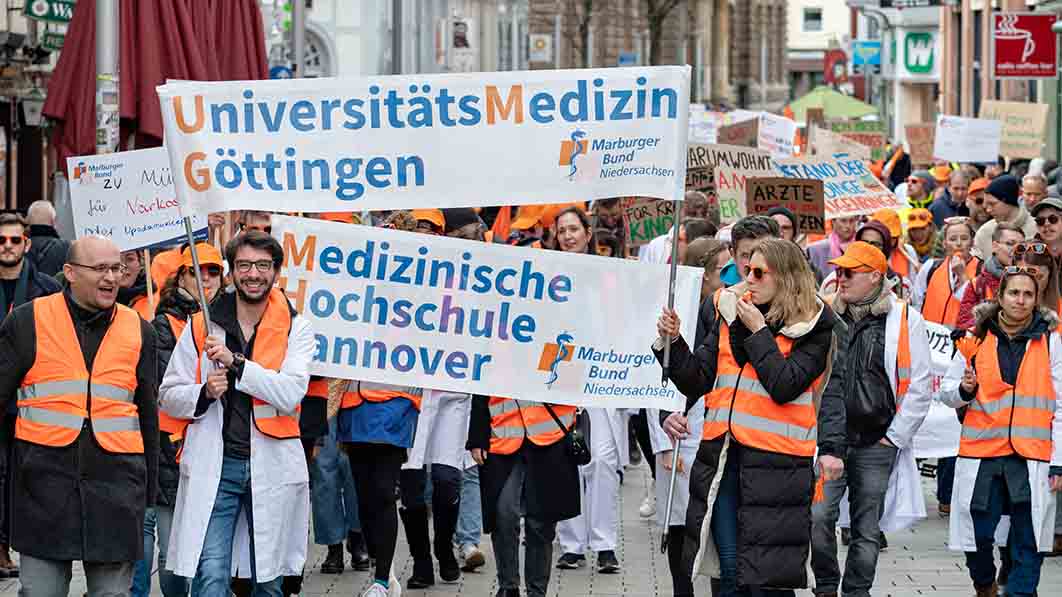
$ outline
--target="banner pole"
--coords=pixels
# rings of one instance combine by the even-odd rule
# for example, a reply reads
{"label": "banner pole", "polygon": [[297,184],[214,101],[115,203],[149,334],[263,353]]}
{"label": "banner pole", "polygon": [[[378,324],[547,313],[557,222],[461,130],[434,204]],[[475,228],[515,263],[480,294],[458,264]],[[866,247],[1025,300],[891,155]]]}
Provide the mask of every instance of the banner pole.
{"label": "banner pole", "polygon": [[666,508],[661,543],[661,552],[662,554],[667,552],[669,540],[669,532],[672,515],[672,508],[679,464],[681,440],[676,440],[673,442],[672,455],[672,466],[667,497]]}
{"label": "banner pole", "polygon": [[154,317],[156,307],[154,283],[151,273],[151,259],[149,249],[145,248],[143,250],[143,260],[146,273],[146,289],[150,313],[151,312]]}
{"label": "banner pole", "polygon": [[197,285],[198,297],[204,318],[206,336],[210,336],[211,325],[211,321],[208,307],[208,303],[204,288],[196,246],[192,224],[191,217],[185,216],[184,221],[189,248],[193,263],[193,269]]}
{"label": "banner pole", "polygon": [[[678,263],[678,247],[682,218],[682,201],[676,200],[672,202],[675,215],[671,245],[670,270],[668,289],[668,309],[672,311],[674,307],[675,293],[675,287]],[[662,364],[662,386],[667,386],[669,380],[670,366],[670,350],[672,337],[664,337],[664,344]]]}

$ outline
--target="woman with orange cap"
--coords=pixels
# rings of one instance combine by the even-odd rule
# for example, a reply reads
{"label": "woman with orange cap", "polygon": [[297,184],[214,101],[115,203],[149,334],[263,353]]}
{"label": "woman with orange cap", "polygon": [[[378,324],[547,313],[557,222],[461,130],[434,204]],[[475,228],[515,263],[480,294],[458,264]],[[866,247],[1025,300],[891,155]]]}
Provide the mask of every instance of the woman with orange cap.
{"label": "woman with orange cap", "polygon": [[893,249],[887,256],[889,260],[889,268],[905,281],[906,286],[910,288],[922,262],[913,247],[905,241],[900,216],[896,210],[889,208],[884,208],[877,211],[872,215],[871,220],[879,222],[885,226],[892,237]]}
{"label": "woman with orange cap", "polygon": [[984,262],[972,255],[974,231],[967,217],[955,217],[945,221],[942,236],[947,257],[930,259],[921,267],[916,278],[912,294],[912,304],[921,310],[923,317],[928,321],[953,327],[957,325],[962,296],[967,285],[976,279]]}
{"label": "woman with orange cap", "polygon": [[926,209],[911,209],[907,214],[908,225],[906,239],[908,244],[914,249],[914,253],[918,259],[920,265],[931,259],[943,256],[943,251],[931,213]]}

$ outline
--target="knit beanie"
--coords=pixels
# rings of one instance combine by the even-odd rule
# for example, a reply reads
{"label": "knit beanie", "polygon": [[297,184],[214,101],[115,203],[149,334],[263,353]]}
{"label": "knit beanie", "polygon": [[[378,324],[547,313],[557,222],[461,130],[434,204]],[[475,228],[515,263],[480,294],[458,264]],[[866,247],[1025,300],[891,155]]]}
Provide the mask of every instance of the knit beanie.
{"label": "knit beanie", "polygon": [[781,206],[777,206],[769,209],[766,215],[769,217],[779,214],[783,215],[791,221],[795,234],[799,234],[799,223],[794,213],[787,208]]}
{"label": "knit beanie", "polygon": [[991,195],[1002,202],[1012,206],[1018,206],[1020,187],[1017,177],[1009,175],[1002,175],[993,179],[987,188],[986,193]]}
{"label": "knit beanie", "polygon": [[455,231],[469,224],[481,222],[480,218],[473,209],[463,208],[453,208],[443,210],[447,232]]}
{"label": "knit beanie", "polygon": [[914,172],[909,176],[922,180],[924,189],[927,195],[932,194],[937,184],[933,175],[928,170],[919,170]]}

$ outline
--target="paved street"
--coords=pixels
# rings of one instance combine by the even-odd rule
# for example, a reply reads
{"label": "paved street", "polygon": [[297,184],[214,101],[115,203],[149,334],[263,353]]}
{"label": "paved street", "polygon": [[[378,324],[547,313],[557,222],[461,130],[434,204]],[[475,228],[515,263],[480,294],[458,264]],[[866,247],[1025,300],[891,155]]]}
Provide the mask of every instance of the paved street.
{"label": "paved street", "polygon": [[[621,493],[623,520],[620,546],[617,554],[623,566],[622,574],[598,575],[591,566],[575,571],[554,570],[550,588],[550,596],[578,597],[591,596],[667,596],[672,594],[666,558],[659,551],[660,534],[656,526],[639,517],[637,511],[649,479],[647,467],[641,467],[627,470],[625,485]],[[875,596],[933,595],[943,597],[973,595],[961,555],[946,550],[946,522],[937,516],[931,480],[924,480],[930,517],[911,531],[889,536],[890,547],[881,557]],[[315,546],[311,554],[312,571],[308,572],[303,593],[308,596],[325,595],[357,596],[371,579],[369,573],[347,571],[341,575],[322,575],[317,570],[326,553],[323,548]],[[428,591],[403,591],[404,596],[416,597],[466,596],[492,597],[496,590],[493,557],[489,554],[490,540],[485,537],[481,547],[488,551],[488,565],[478,573],[465,574],[458,585],[439,585]],[[1040,596],[1062,595],[1062,558],[1046,559],[1039,591]],[[400,579],[407,578],[412,564],[403,541],[399,548]],[[0,597],[17,595],[18,585],[16,580],[2,580],[0,584]],[[70,595],[81,596],[84,591],[83,577],[76,572]],[[711,595],[703,578],[697,585],[697,595]],[[154,581],[153,594],[158,595],[158,585]]]}

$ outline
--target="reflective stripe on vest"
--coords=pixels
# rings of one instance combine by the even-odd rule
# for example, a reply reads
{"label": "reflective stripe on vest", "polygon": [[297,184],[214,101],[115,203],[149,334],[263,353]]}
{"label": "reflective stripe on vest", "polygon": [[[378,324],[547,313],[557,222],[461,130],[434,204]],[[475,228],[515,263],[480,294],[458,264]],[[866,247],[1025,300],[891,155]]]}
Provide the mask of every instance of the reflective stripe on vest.
{"label": "reflective stripe on vest", "polygon": [[[183,438],[185,431],[191,420],[172,417],[159,409],[159,426],[160,430],[170,435],[170,440],[175,442]],[[187,320],[182,320],[168,313],[165,316],[170,326],[174,340],[178,342],[187,324]]]}
{"label": "reflective stripe on vest", "polygon": [[343,395],[340,407],[342,409],[355,408],[367,401],[379,403],[401,398],[409,400],[419,412],[421,408],[423,389],[406,386],[401,386],[376,382],[360,381],[352,382],[349,390]]}
{"label": "reflective stripe on vest", "polygon": [[36,358],[18,390],[16,437],[21,440],[45,446],[60,447],[71,445],[78,437],[88,417],[95,440],[105,451],[116,453],[144,453],[138,412],[134,399],[137,384],[136,373],[142,343],[140,317],[132,309],[119,305],[115,306],[112,319],[97,351],[91,375],[88,371],[64,294],[56,294],[33,301],[36,342]]}
{"label": "reflective stripe on vest", "polygon": [[910,343],[908,321],[908,305],[904,304],[902,307],[898,341],[897,346],[897,370],[896,374],[897,382],[897,389],[895,399],[897,410],[899,410],[902,398],[907,394],[911,381],[911,360]]}
{"label": "reflective stripe on vest", "polygon": [[[522,401],[501,397],[492,397],[488,400],[491,417],[491,434],[489,452],[497,454],[513,454],[520,448],[526,438],[536,445],[543,446],[551,445],[563,437],[564,433],[542,403],[533,401]],[[574,406],[558,405],[550,405],[553,411],[564,426],[569,429],[574,423],[576,410]]]}
{"label": "reflective stripe on vest", "polygon": [[[928,283],[922,309],[922,315],[925,320],[955,328],[957,323],[959,310],[961,303],[961,298],[954,295],[950,281],[950,267],[952,255],[943,260],[942,264],[936,268]],[[976,280],[979,263],[978,258],[971,258],[965,268],[968,280]]]}
{"label": "reflective stripe on vest", "polygon": [[[254,344],[250,354],[245,358],[264,368],[279,372],[286,355],[292,319],[290,306],[283,291],[274,287],[270,292],[266,308],[254,334]],[[275,439],[291,439],[300,437],[298,418],[301,410],[301,404],[296,406],[293,412],[285,412],[252,395],[252,410],[255,425],[260,432]],[[197,313],[193,318],[192,324],[196,347],[201,351],[205,341],[205,326],[202,313]],[[267,405],[271,409],[259,409]]]}
{"label": "reflective stripe on vest", "polygon": [[1050,367],[1046,335],[1028,341],[1024,357],[1018,371],[1016,385],[1007,384],[1002,378],[998,358],[998,338],[990,331],[977,350],[974,364],[977,372],[978,390],[963,421],[960,439],[959,456],[970,458],[989,458],[1017,454],[1029,460],[1049,462],[1052,455],[1052,425],[1055,409],[1055,392],[1049,371]]}
{"label": "reflective stripe on vest", "polygon": [[[731,351],[729,327],[725,320],[719,319],[719,348],[716,383],[712,391],[705,396],[706,411],[702,439],[709,440],[717,438],[729,431],[737,441],[744,445],[767,451],[809,458],[815,454],[817,435],[817,418],[813,393],[822,381],[822,374],[796,399],[784,405],[776,404],[759,380],[753,367],[747,363],[743,367],[738,365]],[[788,357],[792,350],[793,341],[785,336],[776,336],[775,340],[782,355]],[[720,292],[715,298],[717,309]]]}

